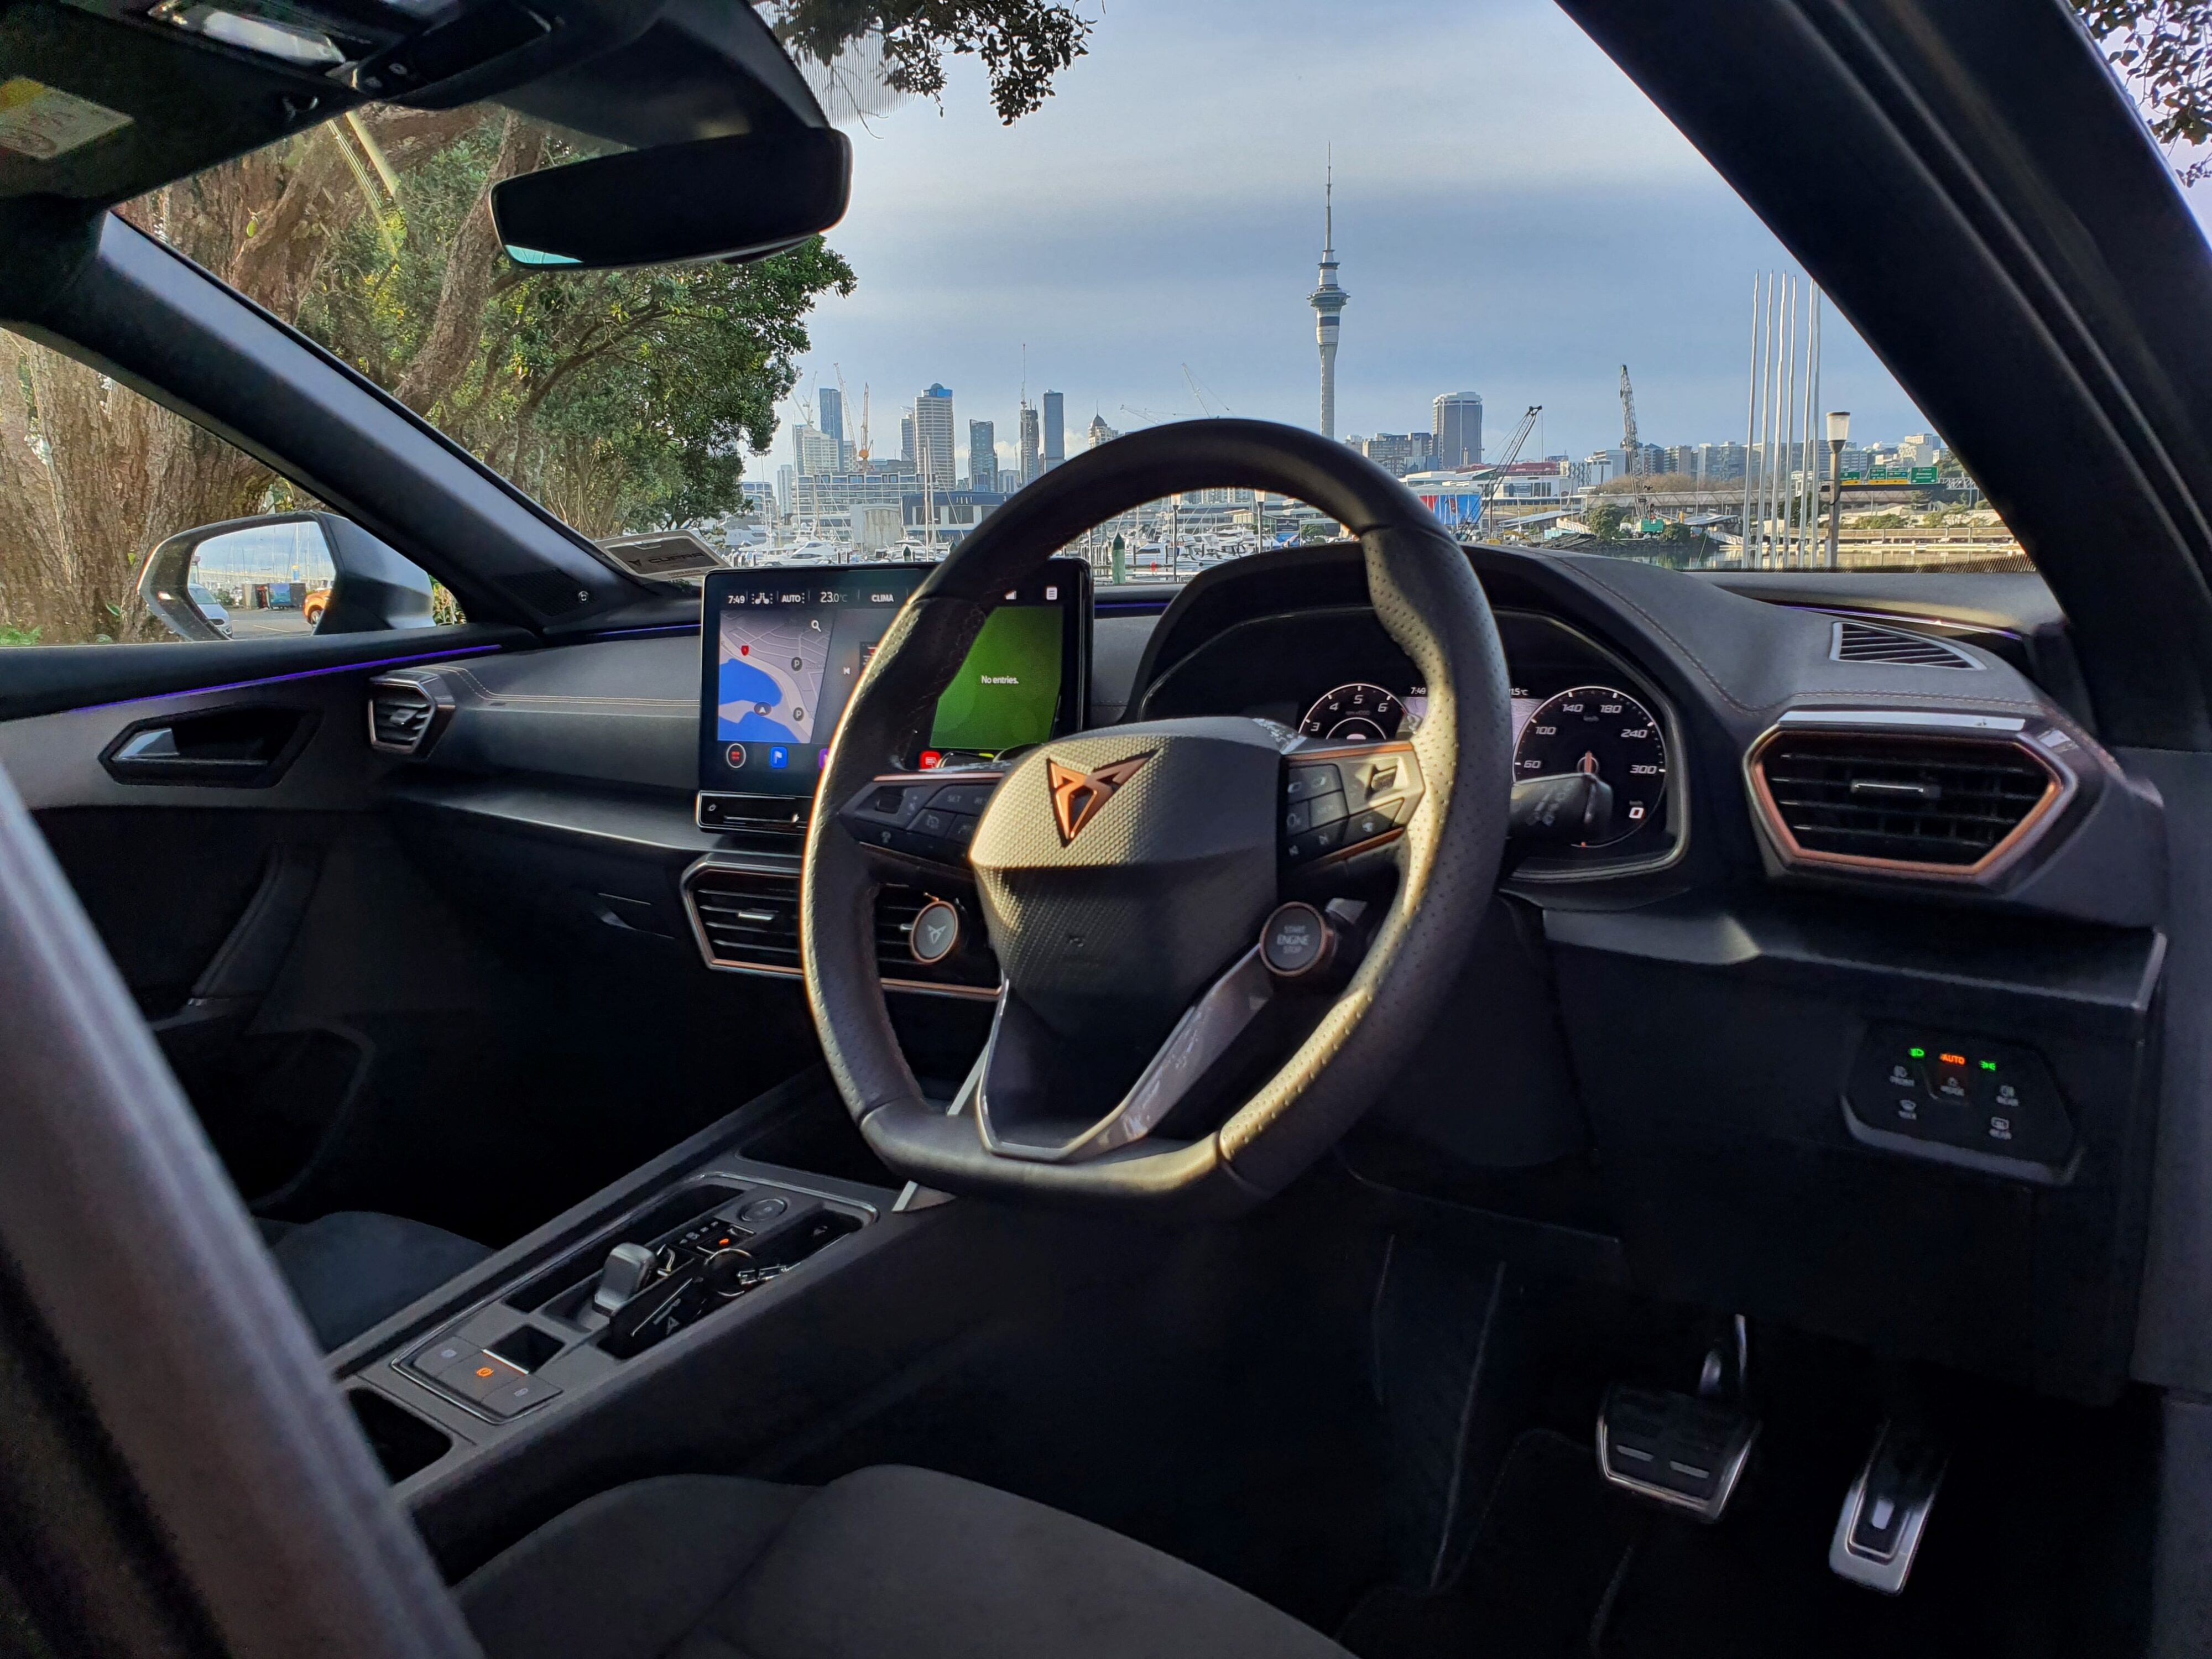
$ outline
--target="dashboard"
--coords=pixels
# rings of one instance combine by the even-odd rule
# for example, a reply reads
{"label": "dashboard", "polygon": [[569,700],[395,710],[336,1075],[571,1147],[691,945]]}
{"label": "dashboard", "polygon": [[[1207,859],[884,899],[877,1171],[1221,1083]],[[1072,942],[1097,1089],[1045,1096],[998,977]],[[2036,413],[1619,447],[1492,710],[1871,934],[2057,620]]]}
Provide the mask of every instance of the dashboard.
{"label": "dashboard", "polygon": [[[1765,596],[1628,560],[1470,549],[1497,621],[1513,693],[1513,777],[1592,770],[1616,790],[1615,831],[1596,844],[1511,848],[1503,885],[1449,1006],[1339,1157],[1377,1203],[1449,1207],[1538,1271],[1638,1286],[1696,1305],[1740,1310],[2081,1399],[2108,1398],[2125,1378],[2155,1123],[2166,828],[2157,793],[2100,747],[2055,676],[1957,600],[1947,624],[1911,619],[1936,601],[1848,584],[1833,608],[1804,584]],[[781,738],[725,732],[719,630],[667,633],[394,670],[374,681],[372,729],[397,734],[386,794],[404,836],[430,842],[421,866],[636,973],[648,959],[738,998],[796,994],[801,743],[781,769],[782,817],[693,817],[717,747]],[[1243,714],[1332,744],[1396,738],[1425,718],[1427,690],[1373,612],[1359,548],[1340,544],[1232,561],[1175,590],[1103,589],[1064,641],[1050,732],[1145,719]],[[878,901],[878,962],[909,1041],[972,1054],[997,993],[987,939],[958,961],[920,963],[908,934],[939,890],[886,886]],[[1042,715],[1024,684],[1021,729],[960,731],[975,754],[1034,738]]]}

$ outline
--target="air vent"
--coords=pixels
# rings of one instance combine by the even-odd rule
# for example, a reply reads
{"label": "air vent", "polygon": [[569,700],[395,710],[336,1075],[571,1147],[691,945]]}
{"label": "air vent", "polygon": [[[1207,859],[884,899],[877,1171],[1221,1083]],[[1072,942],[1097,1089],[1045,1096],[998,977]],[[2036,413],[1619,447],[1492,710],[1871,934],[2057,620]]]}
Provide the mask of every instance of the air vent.
{"label": "air vent", "polygon": [[1835,661],[1951,669],[1981,670],[1984,665],[1960,647],[1928,635],[1845,619],[1834,623],[1831,659]]}
{"label": "air vent", "polygon": [[1786,853],[1802,863],[1878,866],[1906,873],[1962,878],[1978,876],[2020,843],[2061,791],[2060,775],[2023,744],[2003,739],[1785,730],[1771,737],[1755,753],[1752,770],[1762,807]]}
{"label": "air vent", "polygon": [[[712,864],[696,866],[684,888],[710,967],[794,976],[799,970],[797,876],[781,872],[750,870]],[[887,985],[957,996],[994,996],[1000,971],[971,915],[974,933],[950,961],[931,969],[915,961],[908,940],[914,920],[929,897],[918,889],[887,885],[878,896],[875,927],[878,970]]]}
{"label": "air vent", "polygon": [[710,959],[714,965],[796,972],[799,963],[797,877],[780,873],[718,867],[700,870],[688,890]]}
{"label": "air vent", "polygon": [[430,687],[413,680],[397,677],[371,680],[368,709],[370,745],[385,753],[410,756],[420,754],[441,723],[441,714],[451,711]]}

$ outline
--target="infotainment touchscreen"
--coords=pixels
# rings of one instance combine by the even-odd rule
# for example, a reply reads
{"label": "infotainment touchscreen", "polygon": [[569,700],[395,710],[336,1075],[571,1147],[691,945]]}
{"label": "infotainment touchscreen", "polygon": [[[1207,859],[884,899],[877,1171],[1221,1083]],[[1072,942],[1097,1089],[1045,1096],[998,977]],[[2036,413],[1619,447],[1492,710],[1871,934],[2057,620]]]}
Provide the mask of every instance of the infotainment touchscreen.
{"label": "infotainment touchscreen", "polygon": [[[898,611],[930,572],[924,566],[856,566],[716,571],[704,580],[700,782],[702,793],[747,796],[811,796],[852,690]],[[990,614],[961,670],[938,702],[924,750],[902,763],[927,768],[990,757],[1074,728],[1082,706],[1090,607],[1089,567],[1082,560],[1054,559],[1040,577],[1004,596]]]}

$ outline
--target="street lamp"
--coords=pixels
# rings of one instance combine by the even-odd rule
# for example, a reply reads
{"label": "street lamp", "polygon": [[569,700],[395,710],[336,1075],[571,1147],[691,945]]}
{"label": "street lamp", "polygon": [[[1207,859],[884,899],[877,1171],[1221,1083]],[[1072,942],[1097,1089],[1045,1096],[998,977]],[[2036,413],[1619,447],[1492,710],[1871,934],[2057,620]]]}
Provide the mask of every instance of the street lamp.
{"label": "street lamp", "polygon": [[1847,442],[1850,422],[1850,411],[1829,411],[1826,416],[1828,443],[1831,452],[1831,495],[1826,549],[1826,568],[1832,570],[1838,568],[1841,483],[1841,456]]}

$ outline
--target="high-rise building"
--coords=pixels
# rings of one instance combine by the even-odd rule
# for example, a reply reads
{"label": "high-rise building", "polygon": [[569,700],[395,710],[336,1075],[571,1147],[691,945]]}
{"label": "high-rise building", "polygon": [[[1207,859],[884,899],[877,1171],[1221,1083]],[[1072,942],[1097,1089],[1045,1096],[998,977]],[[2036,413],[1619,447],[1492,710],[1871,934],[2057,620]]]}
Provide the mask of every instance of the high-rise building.
{"label": "high-rise building", "polygon": [[1042,395],[1042,469],[1048,471],[1062,464],[1066,457],[1064,426],[1064,394],[1055,391],[1046,391]]}
{"label": "high-rise building", "polygon": [[971,420],[969,423],[969,489],[978,492],[994,492],[998,488],[998,471],[995,445],[995,426],[994,422]]}
{"label": "high-rise building", "polygon": [[951,392],[944,386],[933,383],[917,398],[915,411],[915,458],[917,471],[936,489],[949,490],[954,487],[957,469],[954,441],[954,427]]}
{"label": "high-rise building", "polygon": [[844,439],[842,392],[837,386],[822,386],[818,392],[820,416],[819,430],[842,443]]}
{"label": "high-rise building", "polygon": [[1483,458],[1482,441],[1483,399],[1478,392],[1467,392],[1438,395],[1432,402],[1433,465],[1443,470],[1481,465]]}
{"label": "high-rise building", "polygon": [[830,475],[842,471],[843,446],[836,437],[803,422],[791,428],[795,473],[800,476]]}
{"label": "high-rise building", "polygon": [[1035,481],[1041,472],[1041,435],[1038,410],[1024,403],[1019,413],[1019,483],[1023,487]]}
{"label": "high-rise building", "polygon": [[1321,366],[1319,432],[1326,438],[1334,439],[1334,368],[1337,353],[1340,313],[1350,297],[1338,286],[1338,264],[1333,247],[1333,167],[1325,181],[1325,238],[1317,286],[1308,300],[1316,314],[1316,332]]}
{"label": "high-rise building", "polygon": [[1107,425],[1100,415],[1095,414],[1087,431],[1088,447],[1094,450],[1121,436],[1121,433]]}
{"label": "high-rise building", "polygon": [[1434,465],[1432,434],[1418,432],[1410,434],[1381,434],[1358,441],[1356,446],[1368,459],[1395,476],[1403,477],[1413,471],[1427,470]]}
{"label": "high-rise building", "polygon": [[909,410],[902,412],[900,459],[908,471],[916,471],[917,457],[915,419],[913,411]]}

